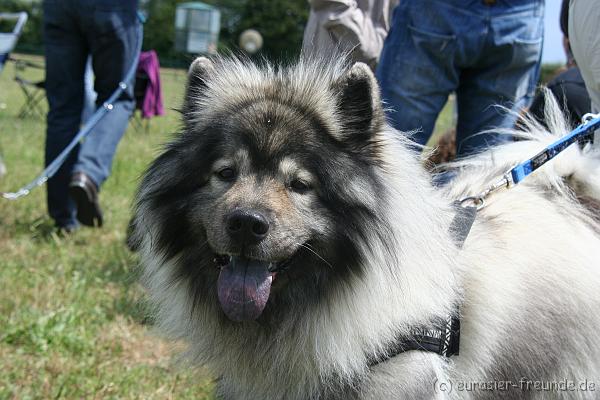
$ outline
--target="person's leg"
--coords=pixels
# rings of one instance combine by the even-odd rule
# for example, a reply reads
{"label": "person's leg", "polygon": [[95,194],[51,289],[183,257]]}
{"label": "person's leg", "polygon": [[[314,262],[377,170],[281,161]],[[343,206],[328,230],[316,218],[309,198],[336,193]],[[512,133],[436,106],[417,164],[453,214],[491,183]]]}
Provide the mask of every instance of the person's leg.
{"label": "person's leg", "polygon": [[582,75],[591,98],[593,112],[600,112],[600,12],[600,7],[596,0],[571,0],[570,6],[568,27],[569,31],[569,39],[574,56]]}
{"label": "person's leg", "polygon": [[[137,2],[129,0],[121,2],[117,6],[103,5],[101,0],[96,0],[93,14],[88,17],[87,37],[91,50],[95,82],[94,88],[98,95],[97,100],[97,106],[101,107],[104,103],[117,88],[120,81],[124,78],[127,71],[133,63],[137,63],[137,45],[138,39]],[[99,188],[109,175],[113,158],[118,144],[126,129],[130,116],[134,109],[133,85],[135,77],[128,84],[128,88],[114,104],[112,109],[96,126],[82,144],[77,163],[73,171],[84,173],[92,179]]]}
{"label": "person's leg", "polygon": [[[568,25],[569,35],[569,40],[573,54],[585,83],[586,88],[590,96],[591,102],[591,108],[594,113],[600,113],[600,9],[597,0],[571,0],[569,11],[569,21]],[[594,140],[594,145],[600,147],[600,132],[597,129]]]}
{"label": "person's leg", "polygon": [[427,13],[422,12],[425,6],[421,0],[402,0],[395,10],[391,29],[385,42],[377,70],[377,75],[381,88],[383,100],[389,108],[388,119],[396,129],[405,132],[418,130],[412,138],[418,144],[426,144],[432,133],[437,116],[446,102],[448,95],[456,87],[458,78],[453,63],[458,44],[454,32],[451,13],[438,2],[427,8]]}
{"label": "person's leg", "polygon": [[457,156],[462,157],[478,152],[492,145],[500,143],[509,139],[493,133],[479,134],[485,130],[495,128],[510,128],[514,126],[519,112],[531,102],[539,76],[543,33],[543,6],[537,6],[529,10],[492,16],[490,23],[488,37],[482,49],[479,62],[470,68],[463,69],[457,95],[459,116],[457,126]]}
{"label": "person's leg", "polygon": [[[46,166],[66,147],[79,130],[83,96],[83,76],[87,51],[82,35],[68,7],[62,2],[45,0],[44,5],[44,38],[46,63],[46,73],[45,88],[49,106],[49,111],[47,117],[47,133],[45,151]],[[68,186],[73,166],[77,158],[78,150],[76,147],[54,177],[50,178],[47,184],[47,198],[49,213],[58,226],[69,228],[76,226],[75,211],[75,204],[68,196]]]}
{"label": "person's leg", "polygon": [[84,124],[91,118],[94,113],[96,109],[96,99],[97,95],[93,88],[94,84],[94,79],[92,67],[92,63],[91,56],[89,56],[86,63],[84,78],[84,105],[82,113],[82,124]]}

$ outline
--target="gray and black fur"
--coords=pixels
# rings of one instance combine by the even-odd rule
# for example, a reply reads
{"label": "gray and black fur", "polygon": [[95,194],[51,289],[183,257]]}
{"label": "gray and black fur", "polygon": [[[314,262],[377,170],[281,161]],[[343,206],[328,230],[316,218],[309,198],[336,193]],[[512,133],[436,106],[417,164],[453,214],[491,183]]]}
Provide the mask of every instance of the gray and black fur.
{"label": "gray and black fur", "polygon": [[[169,336],[188,342],[190,359],[209,368],[219,378],[217,392],[224,399],[277,399],[594,398],[593,392],[544,393],[516,388],[506,391],[441,391],[439,383],[490,380],[592,380],[600,371],[600,352],[595,340],[600,320],[592,311],[600,306],[600,224],[572,194],[572,188],[596,203],[600,197],[600,181],[590,178],[582,166],[600,171],[598,153],[574,150],[513,191],[500,194],[482,210],[462,252],[455,247],[448,229],[453,216],[452,199],[478,192],[509,165],[554,138],[530,120],[530,140],[496,150],[493,157],[483,155],[464,164],[456,184],[445,193],[435,190],[405,136],[389,127],[385,121],[375,79],[366,65],[304,61],[277,69],[269,65],[259,67],[238,59],[198,59],[191,65],[183,112],[183,131],[150,166],[139,188],[131,240],[142,254],[145,284],[156,307],[158,324]],[[234,260],[269,265],[275,272],[266,305],[254,320],[232,321],[220,302],[222,270]],[[459,304],[463,326],[460,355],[450,361],[430,352],[410,351],[372,367],[369,361],[383,357],[414,328],[454,315]],[[248,237],[234,236],[231,220],[240,213],[253,224]],[[558,135],[567,128],[556,122]],[[266,229],[255,233],[258,221]],[[559,112],[551,103],[548,112]]]}

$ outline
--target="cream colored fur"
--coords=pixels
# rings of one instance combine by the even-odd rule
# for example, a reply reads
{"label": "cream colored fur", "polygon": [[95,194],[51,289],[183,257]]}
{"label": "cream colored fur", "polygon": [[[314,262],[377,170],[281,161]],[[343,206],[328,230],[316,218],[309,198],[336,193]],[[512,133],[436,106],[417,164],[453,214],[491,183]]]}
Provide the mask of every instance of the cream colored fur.
{"label": "cream colored fur", "polygon": [[[267,333],[257,324],[245,324],[237,328],[225,327],[213,316],[221,310],[207,307],[193,308],[188,285],[183,281],[169,285],[177,258],[167,260],[153,245],[160,221],[143,206],[139,211],[143,279],[157,311],[157,321],[162,331],[172,338],[185,340],[189,345],[189,358],[219,376],[218,393],[223,399],[308,399],[312,398],[411,399],[472,399],[489,398],[534,399],[592,399],[600,397],[600,386],[595,392],[477,391],[458,391],[459,384],[471,382],[534,380],[549,381],[589,379],[600,385],[600,225],[574,195],[586,195],[600,201],[600,154],[571,148],[516,187],[492,195],[481,210],[462,251],[457,250],[448,231],[454,212],[450,205],[456,199],[480,192],[512,166],[567,132],[556,103],[549,104],[548,111],[553,117],[550,135],[533,122],[528,123],[528,140],[509,144],[457,164],[461,172],[447,190],[436,189],[403,135],[389,128],[379,134],[383,164],[375,171],[386,183],[387,212],[382,217],[392,225],[395,233],[389,239],[397,251],[394,258],[387,257],[376,234],[362,250],[367,261],[365,277],[349,280],[313,311],[293,316],[294,323],[285,324],[280,331]],[[459,302],[462,325],[460,355],[448,360],[431,353],[408,351],[370,369],[367,365],[368,355],[384,354],[397,335],[436,316],[451,314],[454,304]],[[225,107],[218,94],[238,97],[280,76],[270,68],[267,72],[233,61],[230,71],[209,83],[210,95],[202,100],[207,107]],[[332,94],[317,85],[342,74],[339,65],[323,73],[304,63],[289,72],[292,82],[307,93],[307,101],[327,115],[334,114]],[[453,385],[453,391],[441,391],[440,382]],[[308,95],[324,90],[320,98]]]}

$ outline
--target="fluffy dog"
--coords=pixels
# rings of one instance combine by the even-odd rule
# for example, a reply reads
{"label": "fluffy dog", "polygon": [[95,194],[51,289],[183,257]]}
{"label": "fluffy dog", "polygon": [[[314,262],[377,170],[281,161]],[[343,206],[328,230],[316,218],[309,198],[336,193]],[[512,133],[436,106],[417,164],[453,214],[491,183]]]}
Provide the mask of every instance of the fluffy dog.
{"label": "fluffy dog", "polygon": [[[367,65],[303,61],[289,67],[257,66],[237,59],[197,59],[190,67],[183,113],[183,131],[149,167],[137,195],[132,240],[142,253],[143,279],[156,308],[158,325],[171,337],[187,341],[192,361],[206,366],[218,377],[217,390],[220,399],[361,399],[508,398],[512,399],[597,398],[600,373],[600,229],[597,205],[600,198],[600,159],[597,153],[574,146],[518,186],[492,195],[479,213],[462,249],[457,246],[451,226],[456,213],[453,200],[479,193],[517,162],[529,157],[557,138],[532,121],[526,121],[525,139],[459,163],[460,173],[446,190],[435,189],[409,140],[386,123],[375,79]],[[403,348],[419,328],[428,329],[449,318],[461,319],[460,353],[451,357],[431,351]],[[554,135],[568,132],[555,103],[548,103]]]}

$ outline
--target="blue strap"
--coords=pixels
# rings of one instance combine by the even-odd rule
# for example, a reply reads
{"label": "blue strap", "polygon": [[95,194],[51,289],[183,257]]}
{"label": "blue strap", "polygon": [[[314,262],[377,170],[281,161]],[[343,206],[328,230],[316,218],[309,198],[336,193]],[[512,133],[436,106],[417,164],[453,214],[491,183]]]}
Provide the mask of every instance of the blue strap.
{"label": "blue strap", "polygon": [[524,179],[534,171],[552,159],[572,144],[577,142],[581,142],[593,135],[595,130],[600,126],[600,116],[595,117],[579,126],[569,134],[553,143],[545,149],[533,157],[515,166],[510,172],[513,183],[517,184]]}

